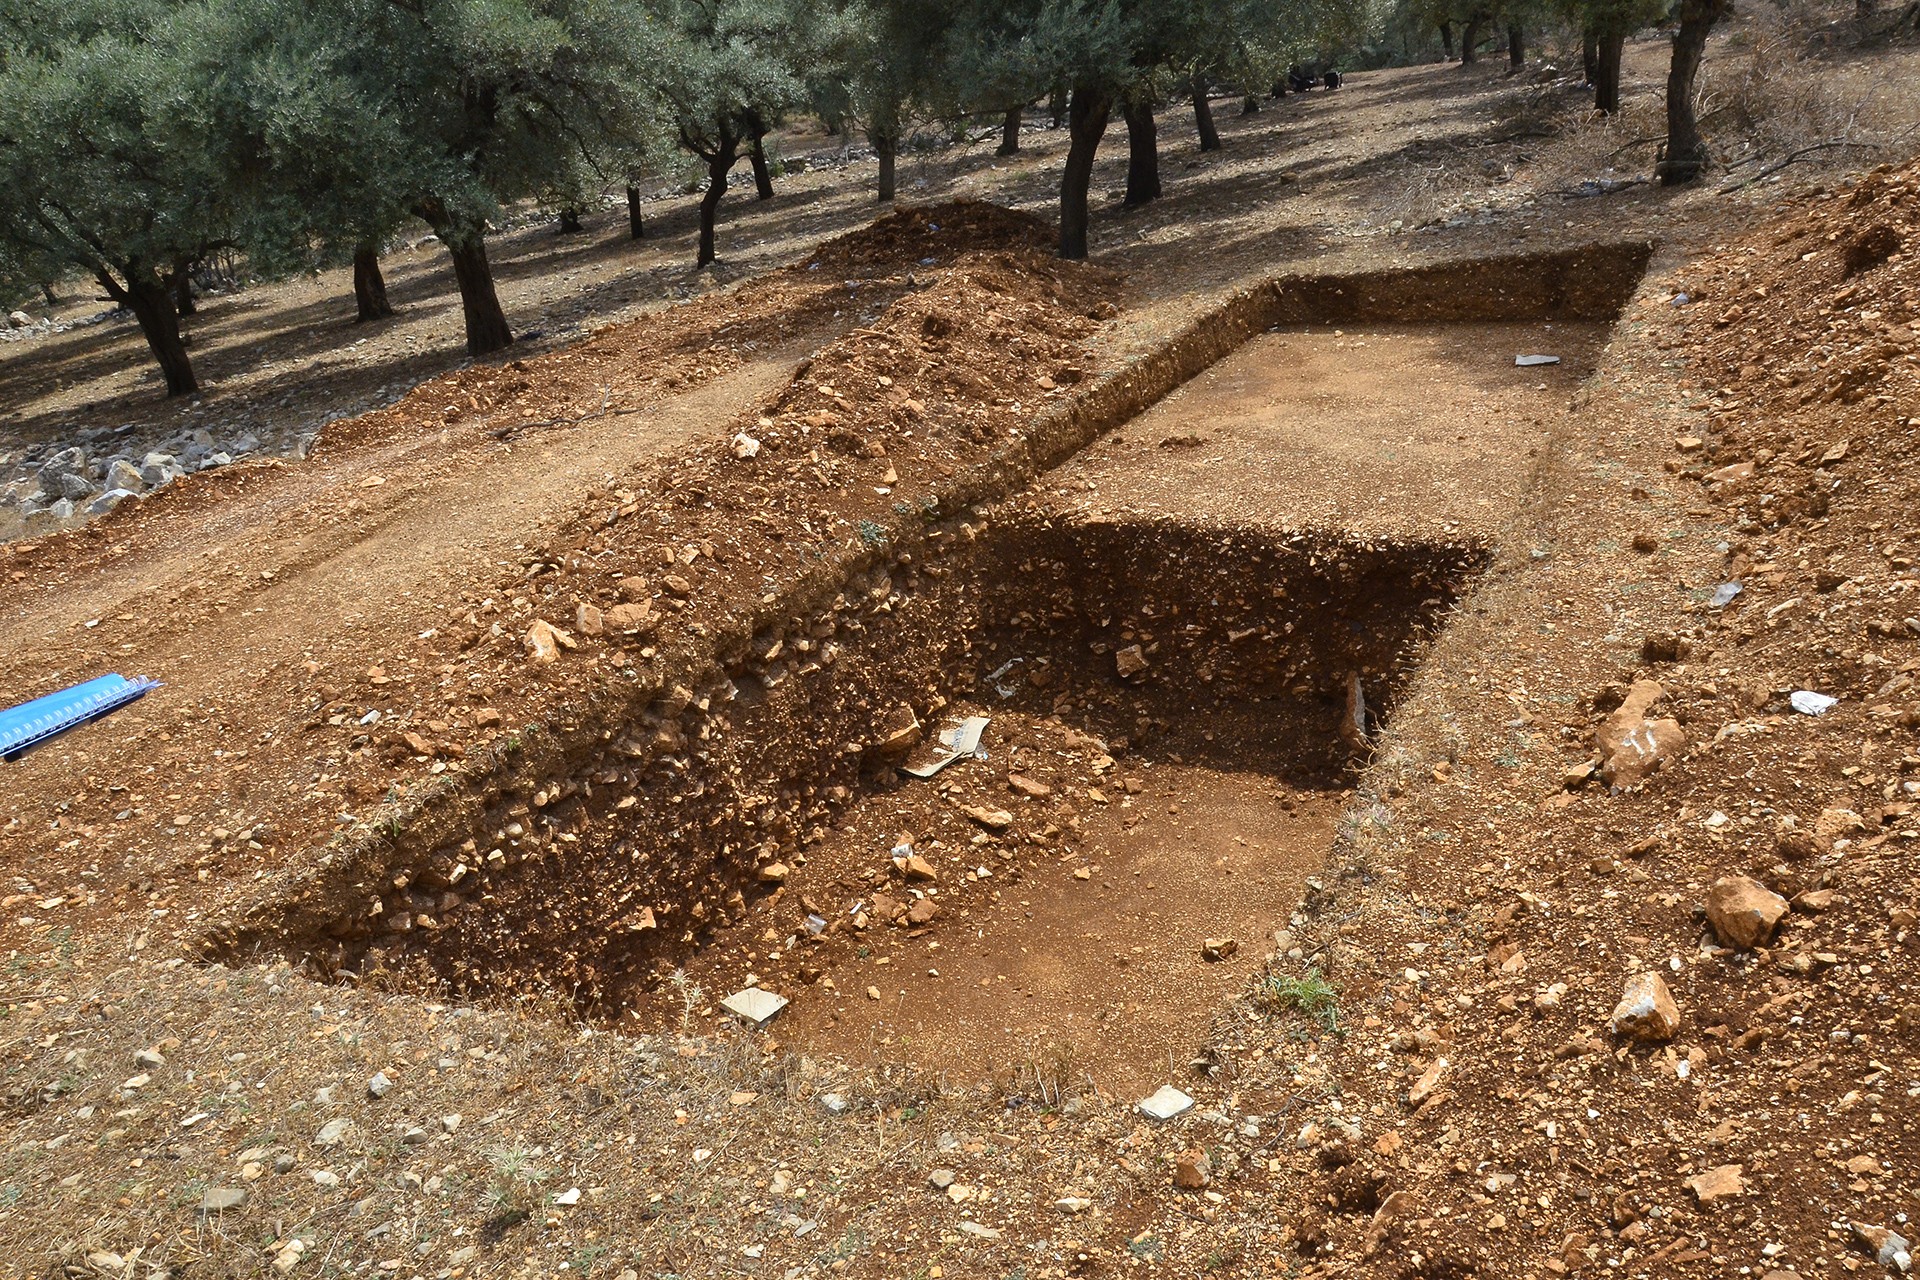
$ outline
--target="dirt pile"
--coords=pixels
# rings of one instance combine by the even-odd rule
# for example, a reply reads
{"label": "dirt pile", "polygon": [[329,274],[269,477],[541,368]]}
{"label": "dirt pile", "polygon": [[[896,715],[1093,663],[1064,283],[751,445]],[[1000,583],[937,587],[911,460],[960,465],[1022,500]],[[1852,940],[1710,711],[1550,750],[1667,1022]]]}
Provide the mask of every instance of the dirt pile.
{"label": "dirt pile", "polygon": [[[1920,585],[1909,513],[1920,508],[1914,453],[1920,284],[1909,253],[1916,171],[1909,167],[1824,196],[1647,286],[1583,412],[1616,433],[1572,442],[1495,579],[1435,651],[1368,782],[1373,805],[1339,842],[1326,896],[1308,899],[1269,987],[1296,1008],[1315,980],[1337,991],[1348,1034],[1321,1057],[1342,1106],[1315,1116],[1299,1143],[1333,1173],[1305,1174],[1310,1208],[1290,1225],[1294,1247],[1339,1273],[1658,1274],[1693,1267],[1787,1276],[1894,1268],[1918,1181],[1911,1143],[1920,1070],[1920,929],[1910,865],[1920,830]],[[1632,774],[1602,768],[1604,750],[1631,738],[1646,752]]]}

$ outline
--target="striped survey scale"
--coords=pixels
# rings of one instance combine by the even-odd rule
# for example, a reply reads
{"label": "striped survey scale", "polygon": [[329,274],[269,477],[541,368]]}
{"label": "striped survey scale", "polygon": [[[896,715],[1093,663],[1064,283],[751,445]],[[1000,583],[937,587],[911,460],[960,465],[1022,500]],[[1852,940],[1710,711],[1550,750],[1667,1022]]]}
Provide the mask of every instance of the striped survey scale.
{"label": "striped survey scale", "polygon": [[143,676],[130,680],[113,673],[0,712],[0,760],[15,761],[23,752],[60,734],[105,715],[143,696],[161,683]]}

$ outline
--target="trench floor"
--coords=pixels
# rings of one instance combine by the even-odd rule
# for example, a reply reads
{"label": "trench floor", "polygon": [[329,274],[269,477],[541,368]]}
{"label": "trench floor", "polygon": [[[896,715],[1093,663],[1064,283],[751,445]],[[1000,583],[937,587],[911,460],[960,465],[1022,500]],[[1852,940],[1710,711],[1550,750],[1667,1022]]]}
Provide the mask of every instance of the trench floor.
{"label": "trench floor", "polygon": [[[1527,484],[1542,446],[1570,416],[1570,396],[1593,371],[1610,329],[1606,323],[1383,324],[1279,329],[1258,336],[1135,420],[1047,476],[1044,487],[1058,512],[1085,518],[1161,513],[1192,519],[1288,528],[1319,527],[1354,537],[1383,536],[1422,540],[1494,539]],[[1515,367],[1521,353],[1559,355],[1557,366]]]}
{"label": "trench floor", "polygon": [[[783,892],[754,901],[746,915],[687,959],[686,972],[711,1003],[740,988],[750,976],[794,999],[768,1032],[791,1047],[865,1064],[905,1063],[970,1083],[988,1078],[1016,1088],[1093,1081],[1105,1089],[1144,1090],[1187,1075],[1222,1006],[1247,985],[1325,855],[1342,802],[1342,793],[1263,773],[1128,756],[1096,773],[1099,749],[1073,750],[1084,739],[1055,719],[997,712],[984,740],[987,759],[959,761],[935,779],[870,796],[797,867]],[[841,928],[817,941],[804,929],[809,907],[842,922],[880,893],[909,900],[888,853],[905,836],[941,875],[921,888],[941,910],[928,924]],[[944,785],[955,802],[998,804],[1019,814],[1018,830],[1050,822],[1061,830],[1043,844],[925,845],[926,808]],[[680,1013],[678,990],[668,983],[635,1010],[650,1024],[672,1023]],[[1014,772],[1051,779],[1054,794],[1041,800],[1018,796],[1005,781]],[[1239,949],[1217,962],[1201,955],[1208,938],[1232,938]]]}

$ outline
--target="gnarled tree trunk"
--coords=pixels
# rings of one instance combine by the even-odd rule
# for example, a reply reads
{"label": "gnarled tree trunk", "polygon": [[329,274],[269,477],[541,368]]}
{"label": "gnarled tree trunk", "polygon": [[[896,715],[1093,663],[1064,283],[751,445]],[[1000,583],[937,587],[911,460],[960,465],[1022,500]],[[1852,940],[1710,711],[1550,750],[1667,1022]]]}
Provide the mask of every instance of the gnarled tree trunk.
{"label": "gnarled tree trunk", "polygon": [[1191,79],[1190,88],[1201,152],[1216,151],[1222,148],[1208,99],[1208,86],[1202,78],[1196,76]]}
{"label": "gnarled tree trunk", "polygon": [[1080,85],[1072,90],[1068,111],[1070,145],[1061,180],[1059,256],[1066,259],[1084,260],[1088,254],[1089,208],[1089,189],[1096,152],[1109,120],[1112,106],[1112,95],[1104,88]]}
{"label": "gnarled tree trunk", "polygon": [[461,298],[467,349],[470,355],[478,358],[511,345],[513,337],[497,297],[486,252],[483,229],[458,225],[442,200],[430,198],[417,205],[415,212],[432,227],[450,253]]}
{"label": "gnarled tree trunk", "polygon": [[1157,149],[1157,129],[1150,100],[1129,97],[1123,101],[1123,114],[1127,125],[1129,146],[1129,161],[1125,203],[1129,207],[1141,205],[1159,197],[1161,193]]}
{"label": "gnarled tree trunk", "polygon": [[195,393],[199,388],[178,323],[179,318],[168,288],[160,278],[133,263],[121,268],[128,284],[124,288],[105,267],[95,266],[95,276],[111,301],[132,311],[161,371],[170,397]]}
{"label": "gnarled tree trunk", "polygon": [[1455,56],[1453,29],[1451,22],[1444,21],[1438,24],[1438,29],[1442,40],[1446,61],[1452,61]]}
{"label": "gnarled tree trunk", "polygon": [[1595,108],[1606,115],[1616,113],[1620,106],[1621,67],[1625,35],[1624,31],[1601,31],[1598,36],[1598,57],[1595,81]]}
{"label": "gnarled tree trunk", "polygon": [[897,139],[890,129],[878,128],[869,131],[869,141],[875,150],[878,161],[877,200],[882,203],[894,201],[896,186],[896,171]]}
{"label": "gnarled tree trunk", "polygon": [[625,189],[630,233],[630,239],[638,240],[644,238],[644,222],[640,191],[634,184],[628,184]]}
{"label": "gnarled tree trunk", "polygon": [[376,248],[367,244],[356,250],[353,260],[353,285],[357,310],[356,323],[376,320],[393,315],[393,309],[388,299]]}
{"label": "gnarled tree trunk", "polygon": [[182,318],[194,316],[197,312],[191,281],[190,262],[182,260],[175,263],[165,282],[178,316]]}
{"label": "gnarled tree trunk", "polygon": [[1462,32],[1460,50],[1460,62],[1463,66],[1472,64],[1476,61],[1480,30],[1484,19],[1476,14],[1467,18]]}
{"label": "gnarled tree trunk", "polygon": [[1517,70],[1523,67],[1525,62],[1524,35],[1523,29],[1519,23],[1510,23],[1507,29],[1508,41],[1508,57],[1510,69]]}
{"label": "gnarled tree trunk", "polygon": [[1023,106],[1016,106],[1008,109],[1004,116],[1002,128],[1002,139],[995,154],[999,156],[1010,156],[1020,154],[1020,132],[1024,110]]}
{"label": "gnarled tree trunk", "polygon": [[728,187],[728,174],[738,157],[738,140],[729,135],[724,135],[719,149],[707,157],[708,187],[699,206],[700,223],[697,265],[703,267],[716,260],[715,233],[718,207]]}
{"label": "gnarled tree trunk", "polygon": [[763,201],[773,199],[775,194],[768,162],[762,141],[767,129],[756,121],[750,134],[749,159],[756,187],[757,199]]}
{"label": "gnarled tree trunk", "polygon": [[1731,10],[1730,0],[1683,0],[1678,9],[1679,22],[1674,35],[1666,94],[1667,140],[1662,157],[1656,165],[1656,176],[1662,185],[1676,185],[1696,180],[1706,169],[1710,156],[1698,126],[1693,99],[1695,82],[1710,30]]}
{"label": "gnarled tree trunk", "polygon": [[1599,37],[1596,29],[1590,26],[1583,31],[1582,54],[1583,75],[1585,83],[1590,86],[1597,83],[1599,72]]}
{"label": "gnarled tree trunk", "polygon": [[580,210],[576,207],[566,206],[558,210],[557,227],[557,233],[562,235],[580,233],[583,229]]}

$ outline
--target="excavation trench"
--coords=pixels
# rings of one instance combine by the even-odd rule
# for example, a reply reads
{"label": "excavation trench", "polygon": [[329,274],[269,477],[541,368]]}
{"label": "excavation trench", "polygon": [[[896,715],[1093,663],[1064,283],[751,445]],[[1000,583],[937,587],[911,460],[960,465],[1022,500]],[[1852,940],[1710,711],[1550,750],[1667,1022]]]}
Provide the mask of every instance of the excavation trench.
{"label": "excavation trench", "polygon": [[[327,972],[381,973],[466,996],[559,994],[590,1016],[669,1027],[751,980],[793,1000],[785,1032],[859,1056],[938,1049],[938,1066],[1017,1070],[1026,1059],[1087,1058],[1119,1040],[1150,1067],[1168,1030],[1217,1004],[1195,992],[1240,982],[1261,949],[1260,922],[1282,922],[1325,850],[1358,741],[1351,693],[1361,690],[1367,730],[1378,729],[1437,620],[1486,558],[1475,546],[1351,544],[1324,537],[1161,522],[1054,522],[1010,507],[934,529],[920,553],[881,560],[818,610],[766,631],[708,684],[660,707],[562,781],[499,800],[480,836],[436,853],[295,944]],[[926,780],[902,772],[900,751],[917,735],[973,713],[990,717],[981,752]],[[1200,952],[1207,936],[1233,936],[1246,954],[1208,965]]]}
{"label": "excavation trench", "polygon": [[[1511,336],[1486,325],[1566,321],[1596,343],[1645,264],[1648,246],[1627,244],[1544,258],[1260,285],[1066,405],[936,497],[861,530],[861,547],[763,599],[746,628],[725,631],[655,687],[609,696],[512,743],[402,825],[328,852],[299,883],[262,890],[209,934],[211,955],[283,950],[327,974],[471,998],[554,998],[593,1020],[646,1029],[707,1025],[728,993],[754,985],[791,1001],[769,1028],[777,1038],[857,1061],[905,1061],[972,1079],[1090,1071],[1108,1087],[1146,1085],[1202,1048],[1219,1005],[1243,988],[1329,849],[1355,763],[1392,709],[1434,629],[1490,559],[1484,523],[1345,521],[1336,503],[1289,516],[1278,473],[1311,490],[1352,488],[1349,475],[1272,470],[1284,440],[1269,428],[1240,433],[1242,497],[1204,477],[1231,452],[1165,423],[1142,410],[1244,345],[1242,362],[1322,360],[1318,338],[1255,337],[1279,326],[1479,323],[1445,360],[1386,332],[1324,348],[1402,379],[1429,369],[1488,422],[1514,417],[1517,391],[1457,372]],[[1117,513],[1054,495],[1109,489],[1145,464],[1085,444],[1138,418],[1169,500]],[[967,714],[988,717],[980,752],[927,779],[903,773],[900,754]],[[1531,436],[1492,433],[1473,470],[1521,472],[1550,421],[1529,417]],[[1456,410],[1417,394],[1364,406],[1375,435]],[[1525,391],[1565,409],[1578,358],[1555,387],[1528,370]],[[1468,487],[1448,500],[1493,509],[1513,495]],[[1382,488],[1373,505],[1423,506],[1412,466],[1407,499]],[[1237,394],[1231,371],[1208,394]],[[1388,475],[1369,460],[1362,482]]]}

